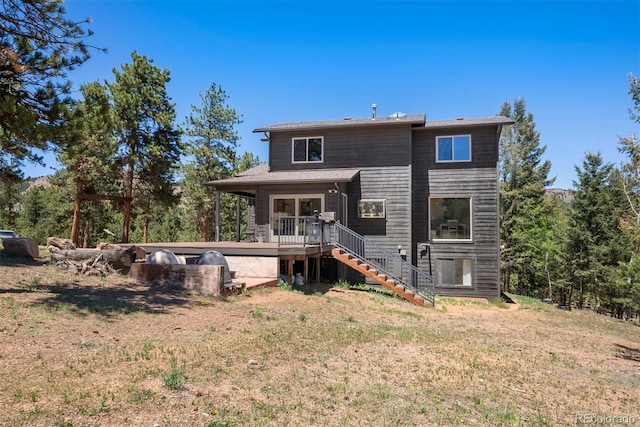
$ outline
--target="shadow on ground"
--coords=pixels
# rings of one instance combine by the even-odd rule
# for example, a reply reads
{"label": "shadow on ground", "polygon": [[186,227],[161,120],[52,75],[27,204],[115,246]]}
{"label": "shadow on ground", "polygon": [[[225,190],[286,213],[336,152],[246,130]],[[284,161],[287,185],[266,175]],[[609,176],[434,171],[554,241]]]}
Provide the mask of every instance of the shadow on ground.
{"label": "shadow on ground", "polygon": [[173,307],[181,307],[190,305],[190,296],[187,291],[172,289],[164,286],[130,285],[99,287],[93,285],[67,284],[58,283],[53,285],[42,284],[20,288],[0,289],[0,296],[7,293],[20,294],[28,293],[38,295],[28,302],[28,306],[45,306],[53,311],[60,310],[70,311],[80,316],[95,314],[107,317],[143,312],[161,314]]}
{"label": "shadow on ground", "polygon": [[616,357],[637,362],[640,362],[640,348],[636,348],[625,346],[626,345],[615,344],[616,353]]}
{"label": "shadow on ground", "polygon": [[311,295],[319,293],[325,294],[331,290],[334,284],[326,283],[315,283],[311,282],[303,285],[292,285],[292,289],[296,291],[300,291],[306,295]]}
{"label": "shadow on ground", "polygon": [[39,258],[39,259],[19,257],[3,254],[4,251],[0,251],[0,266],[5,267],[14,267],[37,266],[41,266],[47,264],[49,260]]}

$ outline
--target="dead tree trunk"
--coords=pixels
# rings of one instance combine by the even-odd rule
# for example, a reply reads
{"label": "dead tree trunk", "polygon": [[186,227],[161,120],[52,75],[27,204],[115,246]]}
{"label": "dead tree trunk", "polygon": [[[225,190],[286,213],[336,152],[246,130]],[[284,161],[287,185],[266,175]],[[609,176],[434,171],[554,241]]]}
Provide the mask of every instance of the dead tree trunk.
{"label": "dead tree trunk", "polygon": [[62,250],[52,246],[48,248],[51,255],[51,258],[56,261],[64,261],[69,260],[82,262],[95,259],[95,257],[100,256],[103,261],[109,263],[116,270],[128,269],[135,260],[136,256],[136,248],[133,246],[125,249],[113,250],[81,249],[83,250]]}

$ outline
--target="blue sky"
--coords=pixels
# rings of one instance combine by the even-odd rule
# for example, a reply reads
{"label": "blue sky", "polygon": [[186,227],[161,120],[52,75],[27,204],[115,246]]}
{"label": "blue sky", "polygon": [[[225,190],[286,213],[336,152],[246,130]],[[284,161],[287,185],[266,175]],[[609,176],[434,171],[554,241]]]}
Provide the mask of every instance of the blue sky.
{"label": "blue sky", "polygon": [[[228,93],[228,104],[243,116],[243,124],[237,127],[241,140],[240,152],[250,151],[267,161],[267,146],[252,129],[280,122],[369,117],[372,103],[377,103],[378,116],[398,112],[426,114],[428,120],[496,115],[503,102],[524,98],[546,148],[545,158],[552,162],[551,175],[557,177],[554,187],[571,188],[575,176],[574,165],[581,165],[586,152],[600,152],[607,162],[619,163],[622,159],[617,150],[618,137],[638,131],[638,125],[629,119],[627,110],[633,106],[628,91],[628,73],[640,76],[640,1],[444,1],[276,1],[66,0],[67,17],[79,21],[91,16],[92,44],[109,49],[107,53],[96,52],[89,61],[69,75],[77,88],[84,82],[112,80],[114,69],[129,61],[133,50],[152,59],[156,66],[172,70],[167,92],[176,104],[179,123],[188,115],[192,104],[199,104],[199,95],[214,82]],[[25,167],[25,176],[48,174],[50,169]],[[48,167],[55,167],[55,162],[49,158]]]}

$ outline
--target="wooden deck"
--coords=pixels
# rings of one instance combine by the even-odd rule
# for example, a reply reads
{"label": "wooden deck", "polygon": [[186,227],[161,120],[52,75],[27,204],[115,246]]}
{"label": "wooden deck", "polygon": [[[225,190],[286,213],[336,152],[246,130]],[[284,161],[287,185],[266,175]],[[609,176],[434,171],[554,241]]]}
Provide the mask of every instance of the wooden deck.
{"label": "wooden deck", "polygon": [[[303,275],[305,283],[308,283],[309,259],[312,258],[316,259],[316,265],[320,266],[319,259],[323,256],[331,256],[332,245],[309,245],[297,244],[281,245],[277,243],[241,242],[226,241],[222,242],[177,242],[157,243],[119,244],[124,247],[134,246],[144,249],[146,254],[163,249],[169,250],[177,255],[181,255],[187,258],[195,258],[205,251],[214,250],[219,252],[226,257],[260,257],[278,258],[278,261],[287,261],[287,272],[278,271],[277,275],[262,278],[269,281],[277,280],[285,274],[288,278],[288,282],[292,284],[294,279],[294,263],[301,260],[304,264],[304,271]],[[315,281],[319,283],[320,275],[320,267],[315,269],[316,274]],[[249,279],[247,276],[242,279]],[[262,279],[257,277],[254,279]]]}

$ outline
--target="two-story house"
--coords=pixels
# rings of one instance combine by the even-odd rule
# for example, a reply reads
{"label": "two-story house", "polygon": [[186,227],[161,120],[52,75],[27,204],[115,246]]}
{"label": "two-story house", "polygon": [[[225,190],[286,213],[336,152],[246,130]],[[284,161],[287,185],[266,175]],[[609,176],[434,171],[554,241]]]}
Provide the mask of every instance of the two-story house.
{"label": "two-story house", "polygon": [[440,295],[496,298],[500,295],[499,274],[499,210],[498,164],[499,142],[502,127],[514,123],[511,119],[500,116],[428,121],[423,114],[409,115],[398,113],[386,117],[273,124],[255,129],[269,145],[269,162],[230,178],[207,183],[219,191],[238,194],[252,199],[251,225],[260,240],[272,241],[278,237],[278,218],[282,216],[310,216],[315,212],[333,212],[340,223],[391,252],[401,254],[408,262],[432,275],[436,293]]}

